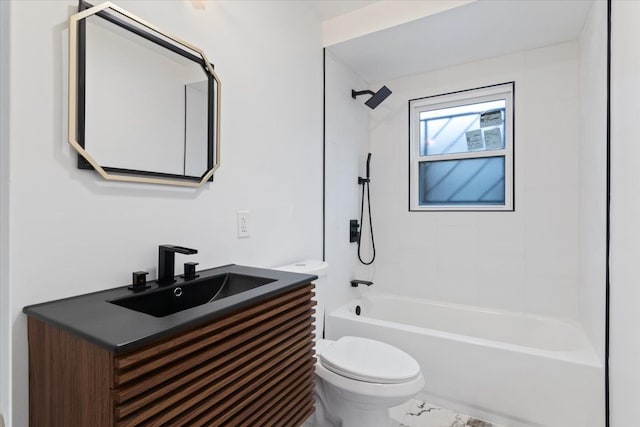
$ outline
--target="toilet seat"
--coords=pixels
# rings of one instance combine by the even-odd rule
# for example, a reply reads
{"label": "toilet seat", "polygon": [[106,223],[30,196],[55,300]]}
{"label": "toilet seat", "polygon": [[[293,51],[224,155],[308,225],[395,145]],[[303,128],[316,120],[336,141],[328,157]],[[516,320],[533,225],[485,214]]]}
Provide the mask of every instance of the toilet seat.
{"label": "toilet seat", "polygon": [[388,344],[374,340],[358,337],[345,336],[334,342],[326,341],[318,350],[318,358],[321,365],[329,371],[346,378],[367,383],[384,384],[401,384],[413,381],[421,377],[420,365],[410,355]]}

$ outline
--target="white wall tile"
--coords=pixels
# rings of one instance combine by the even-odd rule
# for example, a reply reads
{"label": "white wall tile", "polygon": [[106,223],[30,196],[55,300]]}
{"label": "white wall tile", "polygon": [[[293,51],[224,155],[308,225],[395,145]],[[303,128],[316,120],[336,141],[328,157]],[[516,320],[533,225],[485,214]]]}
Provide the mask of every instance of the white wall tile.
{"label": "white wall tile", "polygon": [[577,188],[578,182],[579,149],[578,145],[579,135],[579,97],[560,97],[554,100],[548,99],[530,98],[527,104],[527,114],[526,129],[527,135],[526,144],[522,144],[518,147],[524,150],[525,158],[525,186],[529,189],[544,189]]}
{"label": "white wall tile", "polygon": [[429,73],[438,85],[434,88],[436,92],[420,94],[420,88],[413,87],[414,98],[445,93],[474,88],[479,86],[478,62],[471,62],[457,65]]}
{"label": "white wall tile", "polygon": [[406,156],[402,156],[398,149],[398,146],[405,145],[407,140],[403,135],[397,133],[398,125],[398,121],[405,118],[406,114],[394,114],[388,117],[370,130],[372,145],[371,143],[370,149],[372,153],[371,164],[371,182],[370,186],[372,193],[392,193],[398,191],[400,180],[400,162],[406,162]]}
{"label": "white wall tile", "polygon": [[405,292],[420,298],[425,298],[439,300],[443,299],[440,293],[438,261],[435,250],[436,246],[434,242],[431,249],[426,247],[420,248],[403,248],[399,250],[398,276],[402,284],[401,289]]}
{"label": "white wall tile", "polygon": [[525,310],[546,315],[564,318],[570,318],[575,319],[578,315],[578,288],[576,278],[567,278],[549,275],[527,275],[525,279]]}
{"label": "white wall tile", "polygon": [[469,304],[477,303],[477,291],[478,261],[480,250],[478,243],[477,230],[474,226],[440,226],[437,231],[438,235],[436,254],[440,291],[444,299],[453,302]]}
{"label": "white wall tile", "polygon": [[480,305],[521,312],[525,310],[525,286],[524,257],[522,254],[506,252],[493,252],[489,250],[482,253],[478,262],[478,300]]}
{"label": "white wall tile", "polygon": [[481,86],[512,81],[519,81],[523,79],[524,75],[526,57],[524,52],[519,52],[513,54],[482,60],[477,63],[478,71],[478,84]]}
{"label": "white wall tile", "polygon": [[484,252],[509,255],[512,254],[524,255],[525,250],[524,239],[524,215],[519,212],[514,212],[506,214],[501,212],[488,212],[478,217],[477,226],[478,244],[481,246]]}
{"label": "white wall tile", "polygon": [[[375,291],[397,293],[400,289],[397,284],[399,280],[399,256],[400,241],[397,237],[399,230],[403,229],[399,217],[401,211],[396,193],[378,193],[372,195],[372,209],[374,232],[376,247],[376,260],[371,266],[363,266],[358,261],[358,275],[369,278],[375,277]],[[362,253],[365,257],[365,261],[369,260],[370,247],[369,238],[370,234],[367,223],[363,236],[363,248]]]}
{"label": "white wall tile", "polygon": [[606,4],[602,2],[595,2],[582,34],[580,46],[581,59],[580,76],[580,144],[579,148],[580,194],[580,236],[579,249],[580,317],[585,329],[600,357],[604,360],[605,330],[606,208],[606,64],[607,59]]}
{"label": "white wall tile", "polygon": [[[525,269],[528,276],[543,274],[548,274],[577,279],[578,261],[578,225],[577,192],[573,190],[529,190],[527,194],[525,221]],[[553,293],[549,297],[553,297]]]}
{"label": "white wall tile", "polygon": [[[361,190],[356,177],[364,175],[366,158],[369,142],[369,109],[362,103],[361,99],[353,100],[350,95],[352,89],[361,90],[366,87],[365,82],[329,53],[326,54],[326,152],[325,175],[326,183],[325,196],[327,225],[326,234],[326,259],[329,265],[327,310],[331,310],[343,304],[358,295],[359,290],[351,287],[349,282],[357,276],[361,279],[370,279],[369,271],[365,277],[357,266],[357,244],[349,242],[349,219],[359,219]],[[373,210],[374,222],[379,212]]]}
{"label": "white wall tile", "polygon": [[[377,191],[387,194],[395,193],[400,206],[396,214],[386,205],[375,224],[378,229],[389,230],[383,239],[397,257],[380,258],[373,270],[373,277],[383,277],[388,281],[396,274],[403,278],[403,284],[394,287],[405,295],[537,313],[554,313],[563,317],[577,317],[578,233],[578,215],[579,55],[577,42],[570,42],[399,79],[385,83],[395,93],[387,111],[373,112],[371,123],[371,149],[373,157],[385,161],[377,164],[373,174],[384,178]],[[415,98],[512,80],[516,81],[515,102],[515,164],[516,212],[407,212],[408,193],[407,146],[407,100]],[[553,286],[542,280],[541,276],[552,278]],[[552,311],[543,305],[544,300],[550,301]]]}
{"label": "white wall tile", "polygon": [[526,89],[530,98],[535,99],[555,100],[564,97],[579,97],[579,59],[578,42],[574,41],[532,50],[526,52]]}

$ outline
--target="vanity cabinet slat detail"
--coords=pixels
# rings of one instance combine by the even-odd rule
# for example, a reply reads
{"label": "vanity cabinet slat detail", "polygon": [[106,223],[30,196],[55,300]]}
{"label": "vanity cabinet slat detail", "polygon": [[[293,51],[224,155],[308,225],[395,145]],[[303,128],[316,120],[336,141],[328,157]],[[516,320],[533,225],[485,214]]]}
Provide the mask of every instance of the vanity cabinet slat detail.
{"label": "vanity cabinet slat detail", "polygon": [[231,314],[125,354],[115,354],[60,329],[29,316],[30,378],[30,426],[160,426],[273,425],[292,426],[302,424],[313,411],[314,362],[313,339],[314,335],[313,316],[314,312],[313,285],[307,284]]}
{"label": "vanity cabinet slat detail", "polygon": [[51,326],[32,317],[28,317],[29,362],[29,425],[58,427],[77,426],[107,426],[113,424],[113,402],[110,396],[110,386],[113,374],[113,354],[107,350],[86,341],[58,328]]}

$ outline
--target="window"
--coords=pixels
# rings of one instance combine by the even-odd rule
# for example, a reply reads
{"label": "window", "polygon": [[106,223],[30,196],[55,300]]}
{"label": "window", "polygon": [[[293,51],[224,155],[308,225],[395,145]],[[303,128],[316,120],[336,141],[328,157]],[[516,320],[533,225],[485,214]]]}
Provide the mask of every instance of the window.
{"label": "window", "polygon": [[410,129],[410,211],[480,211],[514,211],[513,194],[513,103],[514,82],[424,98],[409,100]]}

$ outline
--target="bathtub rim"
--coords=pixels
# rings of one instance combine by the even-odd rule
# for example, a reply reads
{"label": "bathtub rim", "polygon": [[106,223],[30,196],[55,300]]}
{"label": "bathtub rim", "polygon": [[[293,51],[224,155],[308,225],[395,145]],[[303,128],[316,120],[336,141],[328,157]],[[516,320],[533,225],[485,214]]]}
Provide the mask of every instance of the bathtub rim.
{"label": "bathtub rim", "polygon": [[[576,320],[530,313],[521,313],[508,310],[433,300],[422,298],[412,298],[388,293],[374,292],[367,292],[338,307],[326,313],[327,317],[334,316],[344,319],[375,325],[381,327],[387,327],[397,330],[404,330],[420,334],[428,334],[443,339],[449,339],[481,346],[487,346],[520,353],[533,355],[596,368],[604,368],[604,363],[596,352],[582,325]],[[580,339],[581,347],[574,350],[558,350],[546,349],[467,335],[387,320],[383,320],[356,314],[350,309],[359,303],[357,302],[370,297],[379,298],[389,298],[413,303],[417,301],[446,308],[468,311],[478,311],[489,314],[522,317],[534,320],[541,320],[549,322],[565,324],[579,331],[581,335]]]}

